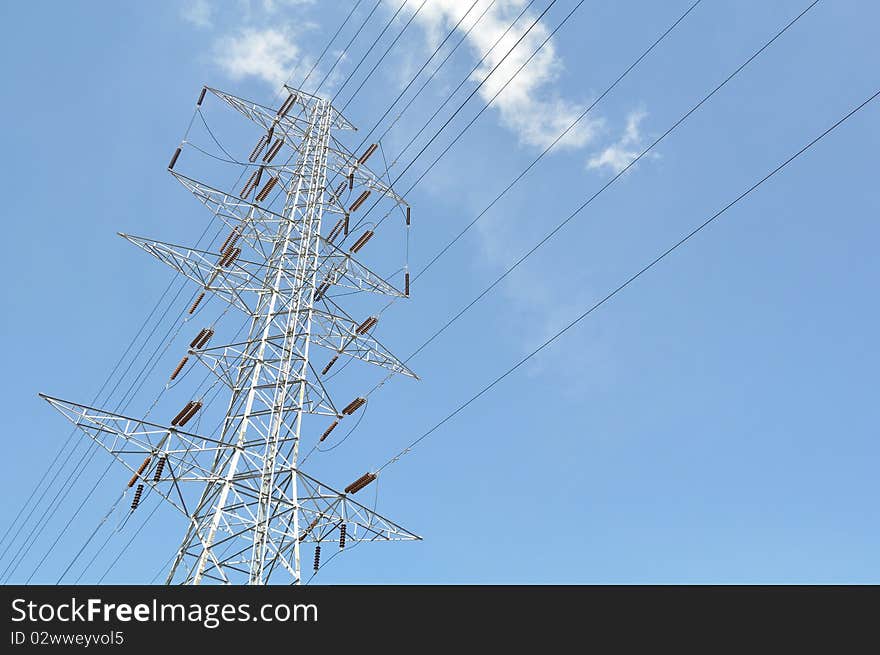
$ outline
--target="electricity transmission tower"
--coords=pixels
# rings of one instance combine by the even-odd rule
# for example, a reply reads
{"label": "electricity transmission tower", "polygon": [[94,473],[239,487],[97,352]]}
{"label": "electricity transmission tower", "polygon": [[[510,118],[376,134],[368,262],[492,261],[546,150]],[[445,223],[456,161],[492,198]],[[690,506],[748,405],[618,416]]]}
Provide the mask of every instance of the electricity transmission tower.
{"label": "electricity transmission tower", "polygon": [[278,110],[211,88],[202,89],[197,105],[198,112],[208,92],[260,127],[261,134],[240,175],[245,187],[223,192],[174,170],[186,141],[174,153],[168,170],[228,229],[228,237],[218,250],[210,251],[125,234],[121,235],[199,286],[195,300],[183,310],[194,316],[212,296],[243,314],[247,337],[232,343],[212,344],[214,326],[203,327],[191,342],[189,351],[171,373],[169,384],[197,362],[230,392],[222,427],[216,435],[184,428],[203,408],[203,397],[192,398],[168,423],[155,423],[51,397],[44,398],[126,467],[133,512],[145,491],[156,495],[185,515],[188,525],[166,580],[170,583],[265,584],[271,582],[301,583],[301,544],[315,543],[315,570],[319,567],[320,545],[420,538],[351,498],[376,478],[368,472],[340,491],[304,473],[299,465],[301,447],[317,447],[347,418],[365,410],[366,397],[333,399],[331,376],[353,359],[413,378],[417,377],[372,335],[378,315],[352,317],[336,302],[358,292],[397,298],[409,296],[409,273],[405,266],[398,286],[369,269],[360,258],[375,230],[358,226],[358,211],[371,194],[398,215],[405,232],[410,224],[409,206],[366,165],[378,146],[373,143],[360,156],[348,150],[335,136],[335,131],[355,129],[327,100],[286,86],[288,97]]}

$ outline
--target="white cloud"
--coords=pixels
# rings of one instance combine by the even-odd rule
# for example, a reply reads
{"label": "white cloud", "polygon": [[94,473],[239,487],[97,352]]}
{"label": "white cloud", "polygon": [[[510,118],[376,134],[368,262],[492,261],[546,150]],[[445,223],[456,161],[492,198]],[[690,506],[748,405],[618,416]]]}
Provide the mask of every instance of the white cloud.
{"label": "white cloud", "polygon": [[184,5],[181,11],[181,17],[186,21],[200,28],[207,28],[212,26],[212,20],[213,10],[211,5],[208,0],[188,0]]}
{"label": "white cloud", "polygon": [[247,28],[235,34],[218,39],[215,43],[215,63],[235,81],[250,76],[257,77],[274,86],[279,86],[286,81],[293,64],[300,56],[300,50],[287,30],[272,28],[263,29]]}
{"label": "white cloud", "polygon": [[[510,80],[493,104],[499,113],[502,125],[516,133],[521,143],[541,147],[547,147],[584,110],[580,104],[564,99],[550,86],[558,80],[564,66],[551,39],[518,74],[517,70],[549,35],[550,29],[541,20],[505,59],[506,54],[526,31],[536,17],[532,12],[526,12],[513,28],[501,38],[505,31],[522,9],[523,0],[497,0],[468,36],[467,41],[477,61],[500,39],[498,44],[472,76],[473,81],[480,83],[494,67],[498,68],[479,90],[480,97],[487,102]],[[423,27],[433,48],[467,11],[473,0],[430,0],[422,9],[416,19]],[[556,146],[575,148],[584,146],[593,138],[598,122],[585,117]],[[463,33],[472,26],[491,0],[482,0],[458,27]],[[413,12],[421,4],[421,0],[408,0],[408,9]],[[396,4],[395,0],[386,0],[391,4]]]}
{"label": "white cloud", "polygon": [[641,122],[647,114],[643,111],[639,110],[630,113],[627,119],[626,126],[620,138],[615,142],[588,160],[587,165],[589,169],[609,168],[613,173],[618,173],[627,167],[644,149],[640,127]]}

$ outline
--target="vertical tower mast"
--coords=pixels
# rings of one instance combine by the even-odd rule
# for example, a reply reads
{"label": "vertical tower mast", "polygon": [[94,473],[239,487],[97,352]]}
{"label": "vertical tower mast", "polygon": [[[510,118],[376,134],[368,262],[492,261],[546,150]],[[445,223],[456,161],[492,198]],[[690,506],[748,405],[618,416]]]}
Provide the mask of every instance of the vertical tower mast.
{"label": "vertical tower mast", "polygon": [[[170,583],[185,556],[198,551],[197,564],[186,580],[199,585],[210,559],[217,568],[224,564],[213,552],[219,526],[248,522],[235,508],[242,507],[240,498],[229,508],[230,494],[236,495],[233,482],[238,477],[259,475],[259,493],[253,527],[253,545],[249,562],[249,584],[264,583],[264,570],[271,525],[276,520],[275,511],[286,500],[295,506],[297,499],[297,485],[295,475],[291,481],[287,499],[276,499],[276,468],[279,463],[279,448],[292,441],[291,455],[284,459],[284,468],[291,472],[296,470],[306,380],[308,371],[308,356],[322,211],[322,197],[326,180],[326,155],[330,130],[330,104],[320,99],[313,104],[292,188],[288,192],[283,214],[287,221],[278,223],[278,232],[266,269],[265,287],[258,293],[259,298],[248,341],[254,356],[243,357],[238,376],[242,383],[234,389],[223,431],[235,431],[236,448],[232,449],[227,462],[222,462],[223,478],[208,486],[168,577]],[[284,355],[277,373],[265,369],[263,361],[275,325],[282,328]],[[251,416],[267,412],[271,415],[268,433],[257,435],[256,448],[249,447],[249,435],[253,436]],[[296,580],[300,579],[299,540],[295,540],[292,573]],[[291,512],[294,534],[299,534],[298,512]],[[253,459],[251,464],[242,466],[242,453],[247,450]],[[240,398],[244,399],[243,411],[236,413]],[[284,285],[284,275],[290,275],[292,284]],[[291,418],[292,434],[284,434]],[[296,400],[288,405],[288,398]]]}
{"label": "vertical tower mast", "polygon": [[[309,476],[298,468],[301,439],[310,439],[313,450],[345,416],[355,413],[367,400],[359,396],[340,410],[326,387],[328,371],[341,356],[416,377],[370,334],[379,317],[354,320],[331,297],[334,288],[399,297],[408,296],[408,272],[403,293],[355,258],[374,233],[372,228],[349,236],[349,217],[374,190],[400,209],[409,225],[409,207],[365,165],[376,145],[357,158],[332,136],[332,130],[352,128],[327,100],[293,89],[279,111],[209,88],[222,101],[266,130],[251,154],[251,176],[240,193],[222,192],[173,170],[182,149],[177,150],[168,169],[232,231],[218,254],[129,235],[122,235],[204,289],[188,312],[193,314],[208,293],[245,312],[249,333],[243,342],[207,346],[214,327],[202,329],[170,377],[175,379],[191,355],[231,390],[219,435],[189,433],[183,427],[202,408],[202,399],[192,400],[165,426],[48,397],[48,401],[134,473],[127,486],[138,485],[131,509],[136,509],[146,486],[187,516],[188,526],[165,582],[199,584],[207,582],[263,584],[283,570],[289,583],[301,583],[300,544],[315,542],[317,570],[321,543],[338,537],[340,548],[357,541],[411,540],[418,537],[350,498],[376,477],[369,472],[341,492]],[[334,422],[317,434],[303,422],[306,415],[330,417]],[[331,354],[330,360],[316,367],[309,361],[312,345]],[[275,211],[270,193],[277,185],[284,195],[283,207]],[[322,220],[328,211],[337,222],[323,237]],[[285,163],[272,162],[284,146],[291,152]],[[329,186],[328,171],[343,180],[334,191]]]}

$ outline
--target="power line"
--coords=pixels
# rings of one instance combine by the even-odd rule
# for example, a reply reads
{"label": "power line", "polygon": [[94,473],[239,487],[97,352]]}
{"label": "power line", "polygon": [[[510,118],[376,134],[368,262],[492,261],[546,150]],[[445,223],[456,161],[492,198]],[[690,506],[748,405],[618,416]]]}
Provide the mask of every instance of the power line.
{"label": "power line", "polygon": [[[172,279],[146,317],[141,323],[140,327],[135,335],[130,341],[95,395],[92,400],[93,404],[97,402],[109,382],[115,375],[119,367],[125,359],[130,351],[174,284],[176,278]],[[43,496],[46,492],[46,488],[42,486],[47,476],[78,430],[74,427],[32,490],[5,532],[0,539],[0,543],[2,543],[18,521],[24,511],[40,488],[43,488]],[[0,559],[6,554],[6,549],[0,555]],[[39,504],[39,498],[36,503]]]}
{"label": "power line", "polygon": [[[508,26],[491,47],[486,52],[474,68],[462,78],[458,85],[439,106],[418,132],[419,135],[427,128],[440,111],[454,96],[464,83],[470,79],[470,75],[480,66],[485,59],[501,42],[509,32],[536,0],[529,0],[528,4],[524,7]],[[490,3],[478,19],[468,30],[462,38],[440,64],[437,68],[417,91],[400,113],[378,139],[380,141],[400,118],[416,98],[423,92],[427,85],[436,74],[450,58],[452,53],[457,49],[475,26],[485,15],[491,7],[495,4],[495,0]],[[389,108],[370,130],[369,134],[373,133],[399,98],[397,98]],[[354,150],[359,150],[367,141],[366,136]],[[331,181],[331,186],[338,179],[338,175],[334,175],[334,177]],[[427,60],[425,66],[429,62],[433,55]],[[409,83],[415,82],[415,78]],[[402,156],[402,151],[398,156]],[[404,150],[408,149],[408,145]]]}
{"label": "power line", "polygon": [[[495,5],[497,0],[490,0],[490,1],[471,25],[465,31],[461,37],[455,44],[446,54],[439,64],[431,72],[412,97],[410,98],[397,115],[386,127],[382,134],[378,138],[377,140],[380,144],[383,138],[391,131],[414,102],[421,94],[436,75],[441,70],[471,33],[481,22],[486,15]],[[455,91],[448,95],[444,103],[448,102],[455,93]],[[378,125],[385,117],[384,114],[371,131],[375,130]],[[366,137],[357,149],[358,151],[366,141]],[[522,13],[531,5],[534,0],[531,0]],[[518,21],[519,16],[516,17],[510,27]],[[458,88],[463,85],[467,78],[460,83]],[[453,32],[458,28],[458,24],[452,31]],[[410,84],[416,80],[413,78]]]}
{"label": "power line", "polygon": [[334,103],[336,99],[352,78],[369,55],[403,8],[407,3],[408,0],[404,0],[386,23],[378,35],[364,53],[361,58],[332,96],[330,102]]}
{"label": "power line", "polygon": [[672,253],[769,180],[880,95],[879,89],[792,155],[687,234],[672,245],[613,290],[578,316],[564,327],[485,386],[393,457],[377,469],[377,473],[394,463],[447,422],[474,402],[588,316],[646,273]]}
{"label": "power line", "polygon": [[[508,268],[488,286],[447,321],[404,360],[404,364],[408,363],[417,355],[435,340],[455,322],[495,288],[504,279],[587,207],[594,200],[688,118],[735,77],[752,61],[764,51],[820,1],[815,0],[776,33],[763,45],[681,117],[657,139],[592,195],[536,244]],[[388,377],[384,377],[365,395],[368,397],[388,381]],[[305,462],[311,454],[310,452],[303,461]]]}
{"label": "power line", "polygon": [[[505,190],[494,199],[490,205],[481,212],[468,227],[472,225],[483,215],[533,167],[543,158],[556,143],[560,140],[590,111],[664,39],[680,22],[686,18],[701,1],[697,0],[677,19],[631,64],[623,72],[581,115],[558,135],[552,144],[507,186]],[[365,396],[368,397],[387,382],[390,377],[385,377],[372,388]],[[431,264],[435,263],[453,244],[449,243],[432,261]],[[315,445],[302,461],[307,461],[311,454],[317,450],[322,453],[329,449],[319,449]],[[426,344],[405,359],[404,363],[409,362]],[[392,300],[379,313],[381,314],[396,301]],[[511,79],[522,70],[523,66],[509,79]],[[420,271],[419,275],[425,271],[427,266]],[[343,440],[347,439],[348,433]]]}
{"label": "power line", "polygon": [[439,250],[418,273],[413,276],[413,283],[430,268],[501,199],[573,129],[584,118],[637,66],[703,1],[696,0],[644,51],[570,124],[554,138],[552,142],[522,171],[478,213],[476,217],[469,223],[448,243]]}
{"label": "power line", "polygon": [[440,103],[431,116],[425,123],[411,138],[392,161],[392,168],[397,162],[418,138],[446,105],[479,68],[487,58],[503,40],[520,19],[531,7],[535,0],[529,0],[512,22],[480,59],[462,79],[455,88],[442,103]]}
{"label": "power line", "polygon": [[[313,72],[341,31],[345,26],[360,4],[361,4],[362,0],[357,0],[345,18],[331,38],[319,56],[315,61],[300,85],[300,89],[304,87]],[[288,80],[292,80],[293,73],[288,78]],[[275,98],[277,101],[277,93]]]}
{"label": "power line", "polygon": [[[515,72],[481,108],[448,144],[444,148],[439,154],[409,187],[404,193],[404,196],[415,188],[418,184],[462,137],[494,102],[516,77],[532,60],[564,25],[575,11],[579,8],[582,3],[578,3],[570,12],[551,32],[518,68]],[[377,227],[382,224],[389,214],[385,214],[376,224]],[[366,218],[366,213],[362,218]],[[406,172],[405,169],[401,175]]]}
{"label": "power line", "polygon": [[485,296],[535,252],[551,239],[566,225],[577,216],[599,196],[701,107],[795,24],[820,1],[815,0],[790,21],[722,81],[685,113],[636,157],[603,185],[569,215],[531,248],[433,334],[404,361],[408,361],[431,343],[480,300]]}
{"label": "power line", "polygon": [[400,31],[373,66],[360,84],[351,95],[346,103],[339,109],[340,113],[344,112],[360,91],[397,43],[421,11],[428,0],[423,0],[417,9],[409,18]]}
{"label": "power line", "polygon": [[347,52],[349,48],[357,37],[358,37],[365,26],[381,3],[383,0],[377,0],[377,1],[361,24],[356,30],[347,44],[339,54],[331,67],[324,76],[314,91],[315,95],[320,90]]}
{"label": "power line", "polygon": [[[359,145],[353,149],[358,152],[369,139],[379,125],[388,115],[394,107],[406,93],[412,85],[424,71],[436,55],[438,54],[478,3],[481,0],[475,0],[458,21],[450,30],[418,70],[400,92],[366,135],[362,139]],[[492,7],[496,0],[491,0],[483,14],[484,16],[487,10]],[[445,63],[445,59],[441,64]],[[418,96],[418,92],[414,95]]]}
{"label": "power line", "polygon": [[[551,1],[540,15],[536,17],[525,31],[521,34],[510,48],[448,118],[394,180],[392,185],[399,181],[402,177],[433,143],[436,139],[448,126],[470,100],[502,65],[510,55],[555,4],[556,0]],[[376,208],[386,194],[382,193],[358,220],[355,227],[362,225],[372,210]],[[586,0],[580,0],[555,29],[553,33],[563,26],[567,21]]]}
{"label": "power line", "polygon": [[[208,371],[199,384],[195,395],[198,397],[204,397],[212,388],[217,387],[211,399],[204,401],[204,408],[214,405],[213,404],[222,388],[216,379],[205,392],[199,391],[212,374]],[[97,557],[100,552],[106,547],[115,532],[110,534],[107,539],[98,549],[84,569],[75,583],[76,584],[85,573]],[[75,562],[101,526],[105,520],[101,520],[93,533],[86,542],[67,567],[69,569]],[[155,508],[146,518],[144,522],[132,538],[142,530],[145,524],[155,513]],[[233,342],[237,339],[245,327],[243,325],[232,337]],[[114,563],[123,555],[131,541],[123,548],[117,557]],[[212,433],[217,431],[222,427],[223,421],[222,419],[219,424],[210,432]]]}

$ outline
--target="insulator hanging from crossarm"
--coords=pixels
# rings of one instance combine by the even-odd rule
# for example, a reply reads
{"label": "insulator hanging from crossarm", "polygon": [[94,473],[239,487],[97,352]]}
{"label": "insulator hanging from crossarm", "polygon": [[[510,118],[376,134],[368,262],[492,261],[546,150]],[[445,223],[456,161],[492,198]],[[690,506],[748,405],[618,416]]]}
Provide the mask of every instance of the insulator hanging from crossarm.
{"label": "insulator hanging from crossarm", "polygon": [[196,347],[199,349],[203,348],[214,335],[214,330],[209,328],[206,332],[202,339],[198,342]]}
{"label": "insulator hanging from crossarm", "polygon": [[405,296],[409,297],[410,293],[410,273],[406,271],[405,276]]}
{"label": "insulator hanging from crossarm", "polygon": [[196,299],[192,305],[188,313],[193,314],[197,308],[204,297],[205,296],[205,292],[201,292]]}
{"label": "insulator hanging from crossarm", "polygon": [[329,289],[332,285],[332,282],[329,278],[325,278],[316,290],[314,297],[315,302],[316,301],[320,300],[323,296]]}
{"label": "insulator hanging from crossarm", "polygon": [[151,456],[147,456],[143,462],[129,481],[127,486],[130,488],[134,485],[140,476],[149,464],[152,458]]}
{"label": "insulator hanging from crossarm", "polygon": [[201,106],[206,94],[207,88],[203,87],[201,91],[197,102],[197,106]]}
{"label": "insulator hanging from crossarm", "polygon": [[376,325],[378,321],[378,317],[374,316],[371,316],[358,326],[355,331],[357,335],[362,335],[366,333]]}
{"label": "insulator hanging from crossarm", "polygon": [[255,162],[261,153],[266,144],[268,140],[267,135],[261,135],[261,136],[248,158],[249,162]]}
{"label": "insulator hanging from crossarm", "polygon": [[134,510],[138,507],[144,488],[144,484],[140,483],[137,487],[133,496],[131,505],[131,509]]}
{"label": "insulator hanging from crossarm", "polygon": [[320,520],[323,516],[323,513],[320,513],[308,526],[300,536],[299,539],[300,542],[304,541],[306,537],[310,534],[317,525]]}
{"label": "insulator hanging from crossarm", "polygon": [[337,426],[340,421],[336,420],[326,429],[319,439],[319,443],[324,441],[329,435]]}
{"label": "insulator hanging from crossarm", "polygon": [[277,117],[284,117],[289,111],[292,107],[296,99],[296,94],[291,94],[285,101],[279,109],[277,113]]}
{"label": "insulator hanging from crossarm", "polygon": [[173,381],[178,375],[181,371],[189,359],[188,356],[184,356],[173,371],[170,377],[169,381]]}
{"label": "insulator hanging from crossarm", "polygon": [[246,198],[250,195],[251,191],[255,190],[260,184],[264,168],[262,165],[252,173],[246,184],[242,189],[241,193],[241,197]]}
{"label": "insulator hanging from crossarm", "polygon": [[221,267],[225,266],[226,262],[232,251],[232,249],[228,249],[220,253],[220,257],[218,260],[218,265]]}
{"label": "insulator hanging from crossarm", "polygon": [[240,247],[234,248],[229,247],[224,255],[220,258],[219,265],[222,267],[227,267],[231,265],[238,257],[242,251]]}
{"label": "insulator hanging from crossarm", "polygon": [[347,486],[344,491],[348,494],[349,493],[353,494],[365,487],[378,477],[375,473],[368,472]]}
{"label": "insulator hanging from crossarm", "polygon": [[153,482],[157,482],[160,481],[165,466],[167,461],[167,456],[163,455],[158,461],[156,470],[153,477]]}
{"label": "insulator hanging from crossarm", "polygon": [[210,328],[203,328],[196,337],[190,344],[190,349],[200,349],[204,347],[212,337],[214,333],[214,330]]}
{"label": "insulator hanging from crossarm", "polygon": [[250,192],[255,185],[255,181],[260,170],[261,169],[257,169],[252,172],[243,188],[240,193],[242,198],[247,198]]}
{"label": "insulator hanging from crossarm", "polygon": [[348,182],[349,190],[352,190],[354,185],[354,172],[351,172],[348,177]]}
{"label": "insulator hanging from crossarm", "polygon": [[343,410],[343,414],[347,415],[351,415],[358,409],[366,403],[366,398],[358,397],[347,405]]}
{"label": "insulator hanging from crossarm", "polygon": [[351,252],[356,253],[371,239],[374,234],[373,230],[367,230],[352,246],[350,249]]}
{"label": "insulator hanging from crossarm", "polygon": [[189,412],[192,407],[195,403],[192,401],[188,401],[184,408],[171,420],[171,425],[176,426],[184,415]]}
{"label": "insulator hanging from crossarm", "polygon": [[202,406],[202,402],[196,401],[191,408],[179,421],[177,425],[179,426],[183,426],[200,410]]}
{"label": "insulator hanging from crossarm", "polygon": [[322,371],[321,375],[326,375],[327,373],[330,369],[335,363],[338,359],[339,355],[337,354],[326,364]]}
{"label": "insulator hanging from crossarm", "polygon": [[340,527],[340,531],[339,546],[341,550],[345,547],[346,537],[346,524],[342,523]]}
{"label": "insulator hanging from crossarm", "polygon": [[315,548],[314,563],[314,570],[316,573],[319,569],[320,561],[321,546],[317,544]]}
{"label": "insulator hanging from crossarm", "polygon": [[408,227],[411,223],[411,210],[409,206],[407,206],[406,209],[406,224]]}
{"label": "insulator hanging from crossarm", "polygon": [[208,332],[208,328],[202,328],[195,338],[190,342],[190,348],[195,348],[199,342],[205,335]]}
{"label": "insulator hanging from crossarm", "polygon": [[356,211],[366,200],[370,196],[371,192],[369,189],[363,191],[360,195],[355,201],[349,208],[349,213]]}
{"label": "insulator hanging from crossarm", "polygon": [[332,243],[336,238],[341,233],[344,226],[344,219],[340,218],[337,222],[334,227],[331,231],[327,238],[328,242]]}
{"label": "insulator hanging from crossarm", "polygon": [[378,144],[372,143],[364,153],[358,160],[358,165],[364,164],[375,151],[378,147]]}
{"label": "insulator hanging from crossarm", "polygon": [[178,147],[175,151],[172,157],[168,166],[168,170],[173,170],[174,167],[182,151],[182,148]]}
{"label": "insulator hanging from crossarm", "polygon": [[220,248],[218,249],[221,254],[228,248],[226,247],[234,246],[236,242],[237,242],[241,235],[241,225],[239,225],[234,228],[226,238]]}
{"label": "insulator hanging from crossarm", "polygon": [[334,192],[333,195],[333,200],[338,201],[342,192],[347,184],[347,180],[343,180]]}
{"label": "insulator hanging from crossarm", "polygon": [[262,202],[266,198],[277,183],[279,179],[276,175],[268,180],[264,186],[254,199],[258,202]]}
{"label": "insulator hanging from crossarm", "polygon": [[172,420],[171,425],[174,426],[183,426],[198,412],[202,405],[201,401],[189,401],[186,405]]}
{"label": "insulator hanging from crossarm", "polygon": [[269,163],[273,160],[280,150],[283,143],[283,139],[279,136],[272,144],[264,156],[263,161],[265,163]]}

